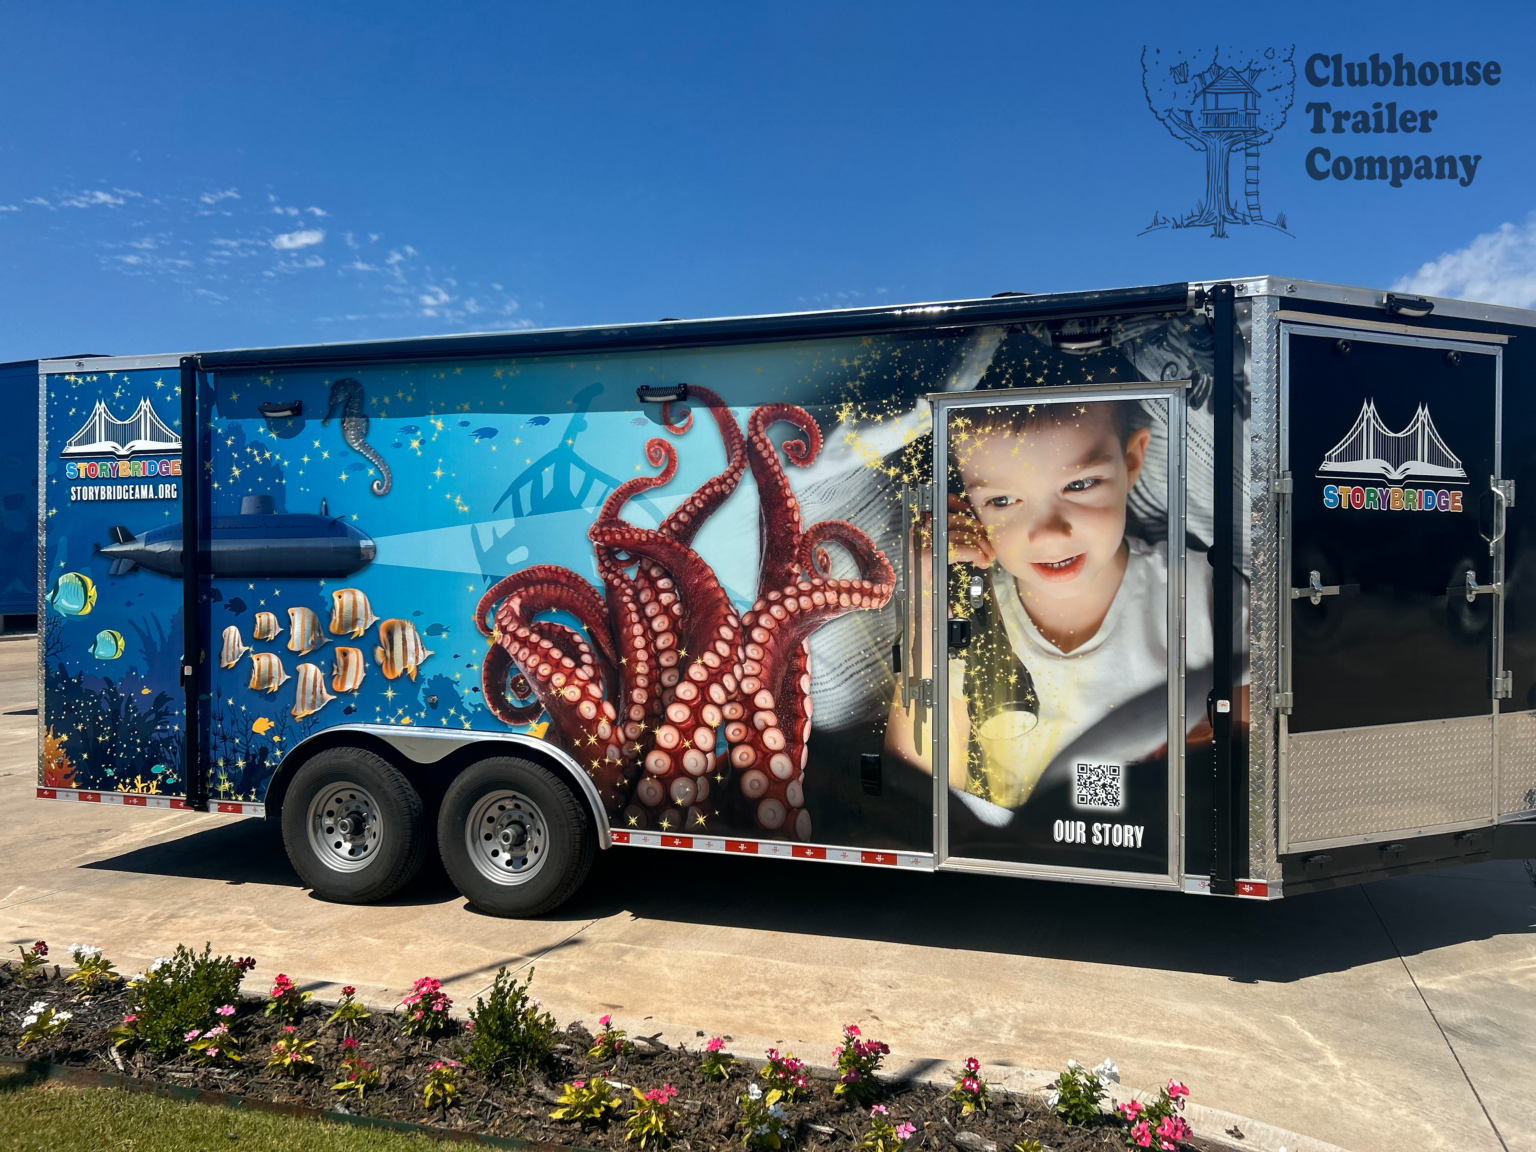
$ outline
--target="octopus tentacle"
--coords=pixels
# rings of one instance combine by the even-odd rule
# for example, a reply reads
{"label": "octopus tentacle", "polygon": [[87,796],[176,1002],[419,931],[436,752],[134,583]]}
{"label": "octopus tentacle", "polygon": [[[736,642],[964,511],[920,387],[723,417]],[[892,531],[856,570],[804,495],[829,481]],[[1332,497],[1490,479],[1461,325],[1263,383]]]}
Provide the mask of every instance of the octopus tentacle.
{"label": "octopus tentacle", "polygon": [[727,465],[723,471],[707,481],[666,518],[660,527],[661,533],[689,545],[703,524],[736,489],[747,465],[745,439],[734,417],[722,399],[712,390],[698,386],[690,386],[690,397],[697,397],[707,405],[719,428],[726,451]]}
{"label": "octopus tentacle", "polygon": [[823,521],[807,529],[802,535],[797,554],[797,563],[804,575],[830,579],[831,574],[824,545],[829,542],[838,544],[852,556],[859,569],[860,579],[879,585],[894,585],[895,575],[889,561],[865,532],[847,521]]}
{"label": "octopus tentacle", "polygon": [[817,458],[822,446],[822,436],[817,422],[805,409],[793,404],[770,404],[755,409],[749,418],[747,434],[749,463],[758,487],[761,549],[760,587],[777,588],[793,581],[799,576],[796,560],[801,529],[801,512],[777,453],[766,432],[772,424],[782,421],[794,424],[802,430],[805,439],[786,441],[783,447],[787,460],[800,467],[807,467]]}
{"label": "octopus tentacle", "polygon": [[[511,655],[499,645],[493,645],[487,653],[482,666],[482,690],[487,705],[495,717],[508,725],[518,725],[532,722],[544,708],[543,702],[536,700],[527,704],[513,704],[508,691],[509,671],[512,667]],[[521,672],[514,673],[526,683]]]}
{"label": "octopus tentacle", "polygon": [[542,586],[558,590],[552,594],[570,603],[551,604],[550,608],[566,608],[590,629],[596,623],[599,631],[593,638],[612,660],[612,648],[602,623],[607,613],[602,597],[594,587],[578,574],[561,566],[544,564],[531,566],[503,578],[485,592],[478,603],[475,618],[476,625],[484,636],[493,636],[493,630],[487,621],[497,603],[514,594]]}
{"label": "octopus tentacle", "polygon": [[623,523],[618,516],[626,502],[639,493],[669,483],[675,475],[677,466],[677,456],[675,448],[669,443],[659,438],[652,438],[646,442],[645,451],[648,462],[654,467],[659,467],[663,470],[655,476],[634,478],[619,485],[606,499],[598,516],[598,523]]}

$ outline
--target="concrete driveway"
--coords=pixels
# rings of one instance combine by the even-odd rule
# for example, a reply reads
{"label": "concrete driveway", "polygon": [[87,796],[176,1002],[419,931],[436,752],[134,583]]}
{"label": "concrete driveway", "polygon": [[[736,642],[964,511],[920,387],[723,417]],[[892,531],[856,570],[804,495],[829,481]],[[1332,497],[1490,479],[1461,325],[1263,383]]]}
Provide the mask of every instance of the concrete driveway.
{"label": "concrete driveway", "polygon": [[[123,968],[135,967],[183,942],[258,958],[250,989],[282,970],[323,997],[349,982],[374,1003],[393,1004],[420,974],[437,975],[463,1004],[503,966],[536,966],[535,990],[563,1021],[610,1011],[634,1032],[693,1040],[695,1032],[730,1035],[738,1052],[776,1043],[823,1063],[846,1021],[892,1044],[894,1065],[975,1055],[990,1064],[1032,1069],[1115,1058],[1129,1086],[1154,1086],[1171,1075],[1190,1083],[1196,1100],[1358,1151],[1536,1149],[1530,1090],[1536,1082],[1536,890],[1519,861],[1488,864],[1266,904],[990,878],[919,874],[632,849],[602,852],[586,887],[566,908],[535,922],[502,921],[471,912],[435,868],[386,906],[342,907],[311,898],[288,865],[276,831],[255,820],[35,801],[36,716],[0,716],[0,940],[99,944]],[[35,701],[31,644],[0,643],[0,713]]]}

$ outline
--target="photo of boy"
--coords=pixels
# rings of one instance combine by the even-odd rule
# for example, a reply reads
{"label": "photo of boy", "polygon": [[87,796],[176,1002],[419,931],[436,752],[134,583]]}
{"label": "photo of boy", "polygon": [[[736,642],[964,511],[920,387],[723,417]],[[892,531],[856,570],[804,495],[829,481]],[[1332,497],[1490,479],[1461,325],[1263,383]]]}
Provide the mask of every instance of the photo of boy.
{"label": "photo of boy", "polygon": [[[1074,400],[953,409],[948,424],[947,556],[953,572],[980,573],[987,593],[975,640],[950,656],[949,783],[981,821],[997,826],[1030,800],[1050,766],[1088,747],[1123,766],[1167,756],[1169,541],[1127,517],[1127,498],[1143,472],[1153,434],[1166,436],[1166,400]],[[1186,564],[1186,661],[1191,673],[1212,663],[1211,570],[1202,553],[1192,552]],[[895,702],[891,710],[885,749],[931,774],[932,766],[914,741],[914,713]]]}

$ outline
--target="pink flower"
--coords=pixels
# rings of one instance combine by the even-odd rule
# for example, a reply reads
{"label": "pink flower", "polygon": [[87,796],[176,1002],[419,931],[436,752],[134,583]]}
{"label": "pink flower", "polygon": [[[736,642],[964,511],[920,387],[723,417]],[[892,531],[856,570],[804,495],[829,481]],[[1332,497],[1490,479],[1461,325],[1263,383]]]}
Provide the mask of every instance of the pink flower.
{"label": "pink flower", "polygon": [[225,1017],[233,1016],[237,1010],[231,1005],[224,1005],[215,1010],[216,1014]]}
{"label": "pink flower", "polygon": [[39,940],[34,943],[32,951],[39,957],[46,957],[48,954],[48,947],[45,941]]}
{"label": "pink flower", "polygon": [[576,1089],[583,1089],[586,1085],[586,1080],[577,1080],[572,1082],[572,1087]]}
{"label": "pink flower", "polygon": [[210,1038],[218,1036],[227,1035],[229,1031],[226,1025],[220,1024],[204,1033],[206,1038]]}
{"label": "pink flower", "polygon": [[974,1057],[969,1057],[965,1062],[965,1070],[973,1074],[978,1072],[980,1067],[979,1060]]}
{"label": "pink flower", "polygon": [[964,1091],[974,1094],[979,1091],[979,1083],[975,1078],[967,1077],[961,1081],[961,1086]]}
{"label": "pink flower", "polygon": [[1188,1140],[1192,1134],[1188,1124],[1181,1117],[1171,1116],[1164,1118],[1157,1128],[1157,1135],[1166,1141]]}
{"label": "pink flower", "polygon": [[198,1030],[195,1029],[188,1032],[184,1035],[184,1043],[190,1043],[199,1038],[202,1033]]}
{"label": "pink flower", "polygon": [[343,996],[350,997],[355,995],[355,988],[352,986],[344,986],[341,991]]}
{"label": "pink flower", "polygon": [[882,1105],[876,1105],[871,1108],[871,1116],[873,1117],[877,1115],[882,1116],[888,1115],[888,1109]]}
{"label": "pink flower", "polygon": [[723,1047],[723,1039],[719,1037],[713,1037],[706,1044],[706,1050],[710,1052],[719,1052]]}
{"label": "pink flower", "polygon": [[357,1039],[350,1037],[343,1039],[342,1046],[345,1049],[352,1049],[357,1047]]}
{"label": "pink flower", "polygon": [[1146,1121],[1142,1120],[1133,1125],[1130,1131],[1130,1136],[1133,1142],[1142,1147],[1150,1147],[1152,1142],[1152,1132],[1150,1126]]}
{"label": "pink flower", "polygon": [[1175,1100],[1189,1096],[1190,1092],[1189,1088],[1182,1083],[1170,1079],[1167,1089],[1169,1096]]}
{"label": "pink flower", "polygon": [[136,1014],[127,1014],[123,1019],[123,1024],[128,1025],[135,1023],[138,1018]]}
{"label": "pink flower", "polygon": [[845,1036],[861,1036],[861,1031],[856,1025],[850,1024],[844,1027]]}
{"label": "pink flower", "polygon": [[905,1140],[910,1139],[915,1132],[915,1126],[909,1122],[904,1122],[897,1126],[895,1130],[899,1139]]}
{"label": "pink flower", "polygon": [[474,1027],[474,1022],[470,1020],[463,1021],[463,1027],[465,1031],[472,1031]]}
{"label": "pink flower", "polygon": [[599,1018],[599,1024],[605,1029],[609,1027],[611,1023],[611,1015],[605,1015]]}
{"label": "pink flower", "polygon": [[1144,1106],[1138,1101],[1133,1100],[1121,1105],[1119,1110],[1123,1118],[1128,1122],[1134,1122],[1142,1111],[1144,1110]]}
{"label": "pink flower", "polygon": [[284,1028],[285,1033],[292,1035],[296,1030],[295,1026],[289,1025],[285,1025]]}
{"label": "pink flower", "polygon": [[207,1054],[210,1058],[217,1058],[220,1050],[215,1047],[211,1047],[206,1050]]}

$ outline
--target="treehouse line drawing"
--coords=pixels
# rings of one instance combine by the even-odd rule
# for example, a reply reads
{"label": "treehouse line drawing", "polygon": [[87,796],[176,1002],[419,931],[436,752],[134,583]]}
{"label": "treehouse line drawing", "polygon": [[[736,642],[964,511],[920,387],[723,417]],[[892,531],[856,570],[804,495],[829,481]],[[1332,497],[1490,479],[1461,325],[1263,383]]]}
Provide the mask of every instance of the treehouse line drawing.
{"label": "treehouse line drawing", "polygon": [[[1211,227],[1211,237],[1227,238],[1227,225],[1261,225],[1289,234],[1283,212],[1266,219],[1260,206],[1259,151],[1285,123],[1295,95],[1294,44],[1281,51],[1273,47],[1251,51],[1228,46],[1193,52],[1144,47],[1142,55],[1143,86],[1150,110],[1175,138],[1205,156],[1205,196],[1192,211],[1173,217],[1157,212],[1139,235],[1166,228]],[[1232,154],[1240,153],[1245,161],[1242,204],[1234,204],[1230,176]]]}

